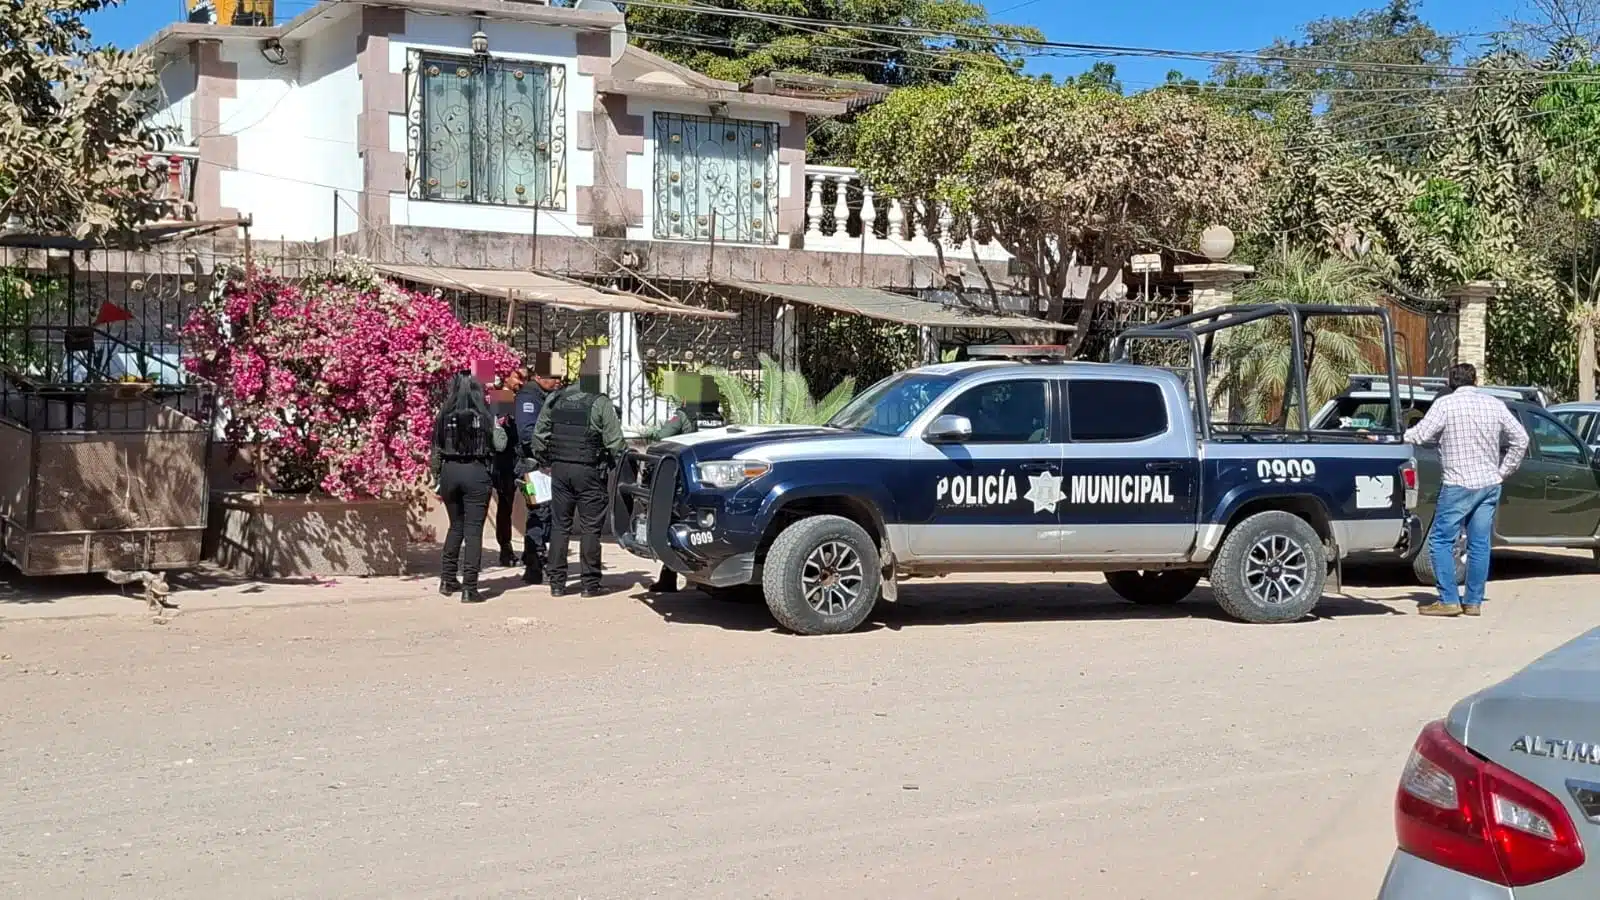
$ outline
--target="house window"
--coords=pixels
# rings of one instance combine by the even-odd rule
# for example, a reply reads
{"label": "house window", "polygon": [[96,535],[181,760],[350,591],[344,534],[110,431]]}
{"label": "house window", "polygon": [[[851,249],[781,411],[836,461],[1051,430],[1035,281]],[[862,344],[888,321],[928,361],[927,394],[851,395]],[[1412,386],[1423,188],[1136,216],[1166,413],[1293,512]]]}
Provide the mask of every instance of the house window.
{"label": "house window", "polygon": [[777,126],[772,123],[660,113],[655,115],[654,233],[656,237],[753,243],[771,243],[776,240],[778,195]]}
{"label": "house window", "polygon": [[513,60],[449,56],[412,52],[408,73],[408,168],[411,198],[565,210],[566,123],[565,118],[565,67]]}

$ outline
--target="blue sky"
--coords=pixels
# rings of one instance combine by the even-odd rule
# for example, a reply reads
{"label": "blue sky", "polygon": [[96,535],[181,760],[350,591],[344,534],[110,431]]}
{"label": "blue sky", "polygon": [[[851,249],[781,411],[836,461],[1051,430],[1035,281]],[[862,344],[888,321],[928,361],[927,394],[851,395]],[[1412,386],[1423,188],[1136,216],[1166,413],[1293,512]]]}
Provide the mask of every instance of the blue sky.
{"label": "blue sky", "polygon": [[[999,20],[1039,27],[1053,40],[1110,45],[1197,50],[1245,50],[1263,47],[1276,37],[1294,35],[1302,23],[1320,17],[1345,15],[1384,4],[1382,0],[1096,0],[988,0],[989,11]],[[130,0],[121,7],[99,14],[90,23],[98,38],[123,46],[133,46],[182,15],[184,0]],[[1526,14],[1526,0],[1423,0],[1422,16],[1438,30],[1451,34],[1481,33],[1501,26],[1507,18]],[[1208,69],[1204,63],[1179,63],[1157,59],[1112,59],[1129,90],[1161,82],[1169,69],[1176,67],[1198,77]],[[1053,60],[1037,69],[1064,74],[1086,68],[1096,60]],[[280,20],[312,6],[314,0],[278,0]]]}

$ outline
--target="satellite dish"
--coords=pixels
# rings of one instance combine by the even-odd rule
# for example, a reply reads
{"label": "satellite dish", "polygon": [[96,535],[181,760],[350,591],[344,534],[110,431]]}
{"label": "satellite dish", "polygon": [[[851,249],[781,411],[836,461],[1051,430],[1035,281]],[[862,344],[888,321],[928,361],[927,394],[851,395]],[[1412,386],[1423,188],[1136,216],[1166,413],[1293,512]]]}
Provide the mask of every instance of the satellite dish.
{"label": "satellite dish", "polygon": [[[579,11],[616,14],[621,15],[621,9],[610,0],[576,0],[572,8]],[[627,33],[625,24],[618,24],[611,29],[610,60],[614,64],[620,60],[627,46]]]}

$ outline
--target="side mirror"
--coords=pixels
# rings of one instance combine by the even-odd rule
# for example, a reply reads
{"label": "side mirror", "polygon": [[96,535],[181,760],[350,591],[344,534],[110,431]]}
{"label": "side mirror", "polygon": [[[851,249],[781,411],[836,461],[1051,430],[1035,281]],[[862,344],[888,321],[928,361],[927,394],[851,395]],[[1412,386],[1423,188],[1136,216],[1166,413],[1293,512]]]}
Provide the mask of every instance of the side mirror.
{"label": "side mirror", "polygon": [[961,443],[971,438],[973,430],[971,420],[963,416],[943,415],[935,419],[927,430],[925,437],[928,442],[938,444],[954,444]]}

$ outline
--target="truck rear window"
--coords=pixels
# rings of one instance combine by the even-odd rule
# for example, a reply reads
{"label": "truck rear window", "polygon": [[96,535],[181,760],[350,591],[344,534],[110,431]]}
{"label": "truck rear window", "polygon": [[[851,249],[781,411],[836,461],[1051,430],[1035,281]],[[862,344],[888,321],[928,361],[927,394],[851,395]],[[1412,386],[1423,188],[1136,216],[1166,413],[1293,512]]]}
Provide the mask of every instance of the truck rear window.
{"label": "truck rear window", "polygon": [[[1373,430],[1394,430],[1389,401],[1385,399],[1350,397],[1339,397],[1334,402],[1334,407],[1312,425],[1315,430],[1343,430],[1350,431]],[[1401,399],[1402,419],[1401,430],[1411,427],[1421,420],[1431,405],[1431,400],[1416,400],[1408,401]]]}
{"label": "truck rear window", "polygon": [[1141,440],[1164,433],[1168,428],[1167,405],[1160,385],[1149,381],[1072,379],[1068,384],[1068,417],[1070,425],[1070,440],[1077,442],[1127,442]]}

